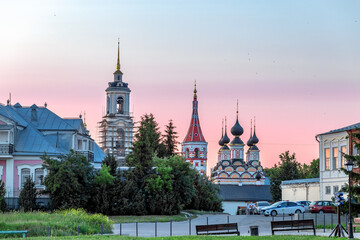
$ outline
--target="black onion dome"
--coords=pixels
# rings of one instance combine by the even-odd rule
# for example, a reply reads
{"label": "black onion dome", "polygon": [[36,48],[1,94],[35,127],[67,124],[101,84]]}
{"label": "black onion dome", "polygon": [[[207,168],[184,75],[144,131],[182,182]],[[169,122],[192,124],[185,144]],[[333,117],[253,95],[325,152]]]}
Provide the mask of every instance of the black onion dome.
{"label": "black onion dome", "polygon": [[254,128],[254,134],[251,139],[251,140],[253,144],[257,144],[259,141],[259,140],[256,135],[255,130]]}
{"label": "black onion dome", "polygon": [[252,138],[251,134],[250,137],[248,141],[247,142],[247,146],[251,147],[252,146],[253,146]]}
{"label": "black onion dome", "polygon": [[221,139],[224,144],[228,144],[230,141],[229,136],[228,138],[226,131],[225,134],[222,139]]}
{"label": "black onion dome", "polygon": [[237,135],[231,142],[230,144],[233,145],[239,145],[244,144],[244,143]]}
{"label": "black onion dome", "polygon": [[255,177],[258,181],[260,180],[262,176],[261,175],[259,172],[260,171],[258,171]]}
{"label": "black onion dome", "polygon": [[251,151],[258,151],[259,150],[257,146],[256,145],[252,145],[250,148]]}
{"label": "black onion dome", "polygon": [[219,143],[220,146],[223,146],[224,144],[223,140],[223,136],[222,136],[218,143]]}
{"label": "black onion dome", "polygon": [[227,145],[223,145],[221,148],[222,151],[226,150],[230,150],[230,149]]}
{"label": "black onion dome", "polygon": [[244,131],[240,124],[239,123],[238,119],[236,119],[236,123],[235,124],[231,129],[231,134],[235,136],[240,136],[242,135]]}

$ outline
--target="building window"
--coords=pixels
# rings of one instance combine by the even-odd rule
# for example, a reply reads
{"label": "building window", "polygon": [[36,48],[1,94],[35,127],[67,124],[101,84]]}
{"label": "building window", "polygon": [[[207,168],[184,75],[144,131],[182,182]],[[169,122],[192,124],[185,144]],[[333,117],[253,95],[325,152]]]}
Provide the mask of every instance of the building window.
{"label": "building window", "polygon": [[331,190],[330,186],[326,186],[325,189],[325,194],[331,194]]}
{"label": "building window", "polygon": [[333,186],[333,192],[334,194],[338,192],[339,192],[339,186]]}
{"label": "building window", "polygon": [[344,155],[347,154],[347,147],[345,146],[341,146],[341,164],[342,168],[346,168],[345,163],[346,165],[346,159]]}
{"label": "building window", "polygon": [[195,150],[195,158],[199,158],[199,149],[197,147]]}
{"label": "building window", "polygon": [[8,143],[8,132],[6,131],[0,131],[0,143]]}
{"label": "building window", "polygon": [[327,148],[325,150],[325,170],[330,170],[330,150],[331,149]]}
{"label": "building window", "polygon": [[21,186],[23,186],[26,181],[30,176],[30,169],[28,168],[23,168],[21,171]]}
{"label": "building window", "polygon": [[124,101],[123,97],[118,97],[117,99],[118,109],[118,113],[123,114],[124,108],[123,110],[124,106]]}
{"label": "building window", "polygon": [[44,169],[40,168],[36,168],[38,169],[35,169],[35,185],[43,185],[44,173]]}
{"label": "building window", "polygon": [[335,147],[333,148],[332,149],[333,159],[332,163],[333,165],[333,169],[337,169],[339,167],[338,160],[338,149],[339,148]]}
{"label": "building window", "polygon": [[195,166],[198,167],[199,165],[199,163],[197,162],[195,162]]}

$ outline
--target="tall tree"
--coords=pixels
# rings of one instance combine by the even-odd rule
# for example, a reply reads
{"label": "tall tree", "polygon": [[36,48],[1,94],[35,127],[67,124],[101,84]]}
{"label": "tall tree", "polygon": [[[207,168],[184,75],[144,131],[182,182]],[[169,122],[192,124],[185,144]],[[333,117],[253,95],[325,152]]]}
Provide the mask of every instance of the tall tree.
{"label": "tall tree", "polygon": [[116,176],[116,175],[118,164],[115,157],[111,154],[107,154],[103,161],[103,165],[105,165],[109,167],[109,172],[112,176]]}
{"label": "tall tree", "polygon": [[5,197],[6,191],[4,182],[0,179],[0,211],[3,212],[6,210],[6,206]]}
{"label": "tall tree", "polygon": [[270,189],[274,201],[278,201],[281,200],[281,191],[280,186],[281,182],[285,180],[289,180],[298,179],[301,175],[299,169],[300,164],[297,162],[296,158],[295,153],[294,153],[290,155],[288,150],[285,153],[281,153],[279,156],[280,160],[277,165],[276,163],[273,168],[269,169],[265,169],[266,174],[270,177]]}
{"label": "tall tree", "polygon": [[36,203],[37,191],[35,187],[35,184],[31,177],[27,177],[25,182],[23,188],[20,193],[18,201],[20,206],[22,207],[25,212],[31,211],[35,210],[37,206]]}
{"label": "tall tree", "polygon": [[168,126],[167,124],[165,128],[165,133],[163,136],[163,140],[162,142],[165,147],[165,151],[164,155],[165,157],[169,157],[175,154],[177,150],[177,146],[178,142],[176,139],[178,138],[177,133],[175,130],[176,127],[174,125],[172,120],[169,120]]}
{"label": "tall tree", "polygon": [[305,162],[302,166],[301,163],[299,166],[300,178],[319,178],[320,172],[319,163],[320,161],[318,157],[317,159],[313,159],[309,165],[305,164]]}
{"label": "tall tree", "polygon": [[67,155],[63,156],[58,159],[54,159],[46,155],[42,156],[43,162],[43,167],[47,169],[48,174],[45,178],[46,191],[50,196],[52,204],[52,208],[57,209],[80,208],[87,208],[89,198],[91,198],[91,190],[94,179],[94,174],[93,167],[87,158],[81,154],[74,152],[72,149]]}

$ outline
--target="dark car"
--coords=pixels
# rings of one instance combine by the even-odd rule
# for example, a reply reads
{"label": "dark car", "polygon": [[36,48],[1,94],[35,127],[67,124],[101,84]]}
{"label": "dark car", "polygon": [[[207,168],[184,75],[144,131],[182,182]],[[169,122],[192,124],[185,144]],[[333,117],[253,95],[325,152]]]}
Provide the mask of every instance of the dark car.
{"label": "dark car", "polygon": [[333,213],[337,212],[335,210],[334,203],[331,201],[314,201],[310,204],[309,209],[309,211],[312,213]]}

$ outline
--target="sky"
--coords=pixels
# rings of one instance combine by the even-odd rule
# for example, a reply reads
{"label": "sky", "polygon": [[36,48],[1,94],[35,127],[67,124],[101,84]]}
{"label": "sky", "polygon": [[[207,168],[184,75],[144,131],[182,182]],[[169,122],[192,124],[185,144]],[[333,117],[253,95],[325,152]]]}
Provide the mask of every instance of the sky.
{"label": "sky", "polygon": [[236,121],[236,101],[239,100],[239,120],[245,131],[241,137],[244,142],[250,137],[250,120],[256,116],[256,132],[258,136],[261,162],[264,167],[270,167],[279,161],[279,155],[288,150],[295,153],[300,163],[308,163],[319,156],[318,145],[314,137],[318,134],[360,122],[359,104],[360,100],[360,1],[314,1],[310,0],[298,1],[257,0],[247,1],[214,0],[180,1],[138,0],[118,1],[34,1],[0,0],[0,103],[5,104],[11,92],[11,104],[18,102],[24,106],[48,104],[48,108],[62,117],[75,117],[86,112],[86,122],[92,136],[95,139],[97,122],[101,121],[105,105],[105,92],[108,82],[112,81],[116,65],[117,39],[120,38],[121,48],[120,58],[123,81],[128,83],[131,90],[131,111],[136,122],[144,113],[153,113],[161,129],[172,119],[178,132],[180,143],[184,138],[190,123],[194,82],[197,81],[200,124],[208,146],[208,167],[213,167],[217,161],[218,142],[221,136],[222,119],[227,116],[229,130]]}

